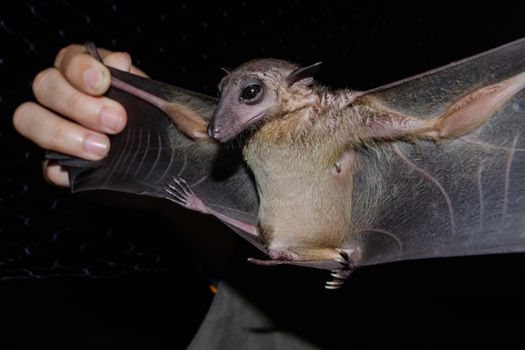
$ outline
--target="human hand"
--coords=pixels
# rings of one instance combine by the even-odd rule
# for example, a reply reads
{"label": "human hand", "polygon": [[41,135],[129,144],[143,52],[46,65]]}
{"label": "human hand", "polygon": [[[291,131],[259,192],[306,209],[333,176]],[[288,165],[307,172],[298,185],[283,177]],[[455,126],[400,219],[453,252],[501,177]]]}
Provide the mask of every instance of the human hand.
{"label": "human hand", "polygon": [[[89,160],[99,160],[107,154],[110,144],[107,134],[114,134],[120,132],[126,124],[126,112],[120,104],[102,95],[107,91],[110,85],[110,72],[105,66],[85,52],[83,46],[74,44],[64,48],[59,52],[52,67],[39,72],[33,82],[33,92],[38,102],[23,102],[13,113],[13,123],[16,130],[25,137],[46,149]],[[98,49],[104,64],[139,75],[146,76],[143,72],[132,65],[129,54],[122,52],[113,52],[103,49]],[[50,182],[60,186],[69,186],[67,170],[54,161],[44,161],[44,175]]]}

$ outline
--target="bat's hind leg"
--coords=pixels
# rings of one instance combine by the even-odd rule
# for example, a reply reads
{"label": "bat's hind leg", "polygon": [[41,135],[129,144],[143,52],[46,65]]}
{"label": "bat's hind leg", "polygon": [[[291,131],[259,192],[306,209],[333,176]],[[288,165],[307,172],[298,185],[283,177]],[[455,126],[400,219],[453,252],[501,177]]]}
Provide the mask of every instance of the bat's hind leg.
{"label": "bat's hind leg", "polygon": [[196,211],[205,214],[213,215],[222,221],[240,229],[256,237],[259,236],[258,229],[255,225],[230,217],[215,210],[206,205],[197,195],[184,179],[173,176],[172,181],[165,186],[164,189],[167,194],[169,199],[178,204],[188,209]]}
{"label": "bat's hind leg", "polygon": [[298,258],[297,254],[296,254],[291,251],[287,250],[279,250],[271,249],[267,252],[270,259],[264,259],[248,258],[248,261],[254,264],[262,266],[272,266],[289,263],[297,260]]}
{"label": "bat's hind leg", "polygon": [[257,265],[266,266],[272,266],[286,264],[331,270],[332,279],[326,282],[325,287],[327,289],[333,290],[341,287],[354,269],[355,263],[353,257],[358,257],[359,253],[357,249],[344,249],[322,248],[320,249],[314,249],[298,252],[287,249],[270,249],[268,253],[270,259],[261,259],[249,258],[248,261]]}

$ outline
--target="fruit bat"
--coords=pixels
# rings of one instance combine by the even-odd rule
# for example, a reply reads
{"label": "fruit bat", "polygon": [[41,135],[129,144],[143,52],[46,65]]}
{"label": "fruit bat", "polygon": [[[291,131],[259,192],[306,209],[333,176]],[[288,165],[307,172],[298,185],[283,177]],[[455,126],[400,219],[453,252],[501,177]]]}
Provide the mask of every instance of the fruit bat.
{"label": "fruit bat", "polygon": [[[128,124],[123,132],[112,137],[109,155],[101,161],[86,161],[55,153],[47,154],[68,168],[72,191],[102,189],[134,193],[168,199],[190,209],[215,216],[267,255],[268,259],[250,258],[251,262],[262,265],[290,264],[330,270],[333,278],[325,284],[328,289],[338,289],[354,267],[413,259],[525,251],[525,140],[525,38],[473,57],[394,83],[367,91],[335,90],[316,84],[313,77],[320,64],[303,67],[284,61],[272,59],[253,60],[228,73],[219,85],[220,99],[214,98],[110,68],[112,80],[107,96],[121,103],[127,110]],[[86,44],[86,50],[97,57],[94,44]]]}

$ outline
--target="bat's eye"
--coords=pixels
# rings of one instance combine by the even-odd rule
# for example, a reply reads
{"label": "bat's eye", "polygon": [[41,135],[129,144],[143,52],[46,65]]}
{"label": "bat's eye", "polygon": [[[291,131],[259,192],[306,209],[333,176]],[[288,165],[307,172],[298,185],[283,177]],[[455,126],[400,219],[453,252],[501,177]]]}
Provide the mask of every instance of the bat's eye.
{"label": "bat's eye", "polygon": [[262,95],[263,90],[260,84],[256,83],[252,83],[244,88],[241,93],[241,97],[240,95],[242,101],[249,104],[257,102],[261,98],[263,94]]}

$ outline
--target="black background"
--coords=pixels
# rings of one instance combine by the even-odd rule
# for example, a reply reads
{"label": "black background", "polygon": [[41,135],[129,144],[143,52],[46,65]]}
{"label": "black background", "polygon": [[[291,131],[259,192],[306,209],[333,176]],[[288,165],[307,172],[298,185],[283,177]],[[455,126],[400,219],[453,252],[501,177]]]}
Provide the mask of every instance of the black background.
{"label": "black background", "polygon": [[[155,79],[215,96],[221,66],[232,67],[255,57],[275,57],[308,64],[321,60],[325,63],[318,80],[330,86],[367,89],[400,79],[483,51],[525,36],[524,6],[516,3],[392,2],[326,2],[321,5],[298,1],[278,3],[263,2],[215,3],[135,1],[7,1],[0,3],[0,180],[0,320],[1,348],[62,347],[98,349],[164,349],[185,348],[211,301],[206,279],[170,225],[150,212],[104,206],[45,184],[39,172],[43,151],[16,135],[11,125],[11,114],[18,104],[32,98],[30,87],[34,74],[51,65],[58,50],[72,42],[94,41],[99,47],[130,52],[136,64]],[[352,348],[417,345],[423,348],[500,342],[520,338],[524,308],[522,278],[525,272],[525,255],[513,255],[416,261],[365,268],[357,271],[342,290],[310,302],[319,303],[330,299],[326,307],[337,307],[337,300],[352,300],[348,315],[349,325],[331,333],[320,321],[312,330],[311,338],[321,347]],[[322,273],[287,268],[264,273],[268,280],[247,276],[246,283],[257,289],[257,283],[272,283],[271,274],[289,276],[283,288],[295,287],[298,292],[321,287]],[[308,310],[324,307],[323,304],[290,310],[312,317]],[[92,255],[78,250],[87,242],[97,247]],[[68,268],[52,268],[57,256]],[[494,331],[503,324],[505,331]],[[107,263],[119,259],[117,266]]]}

